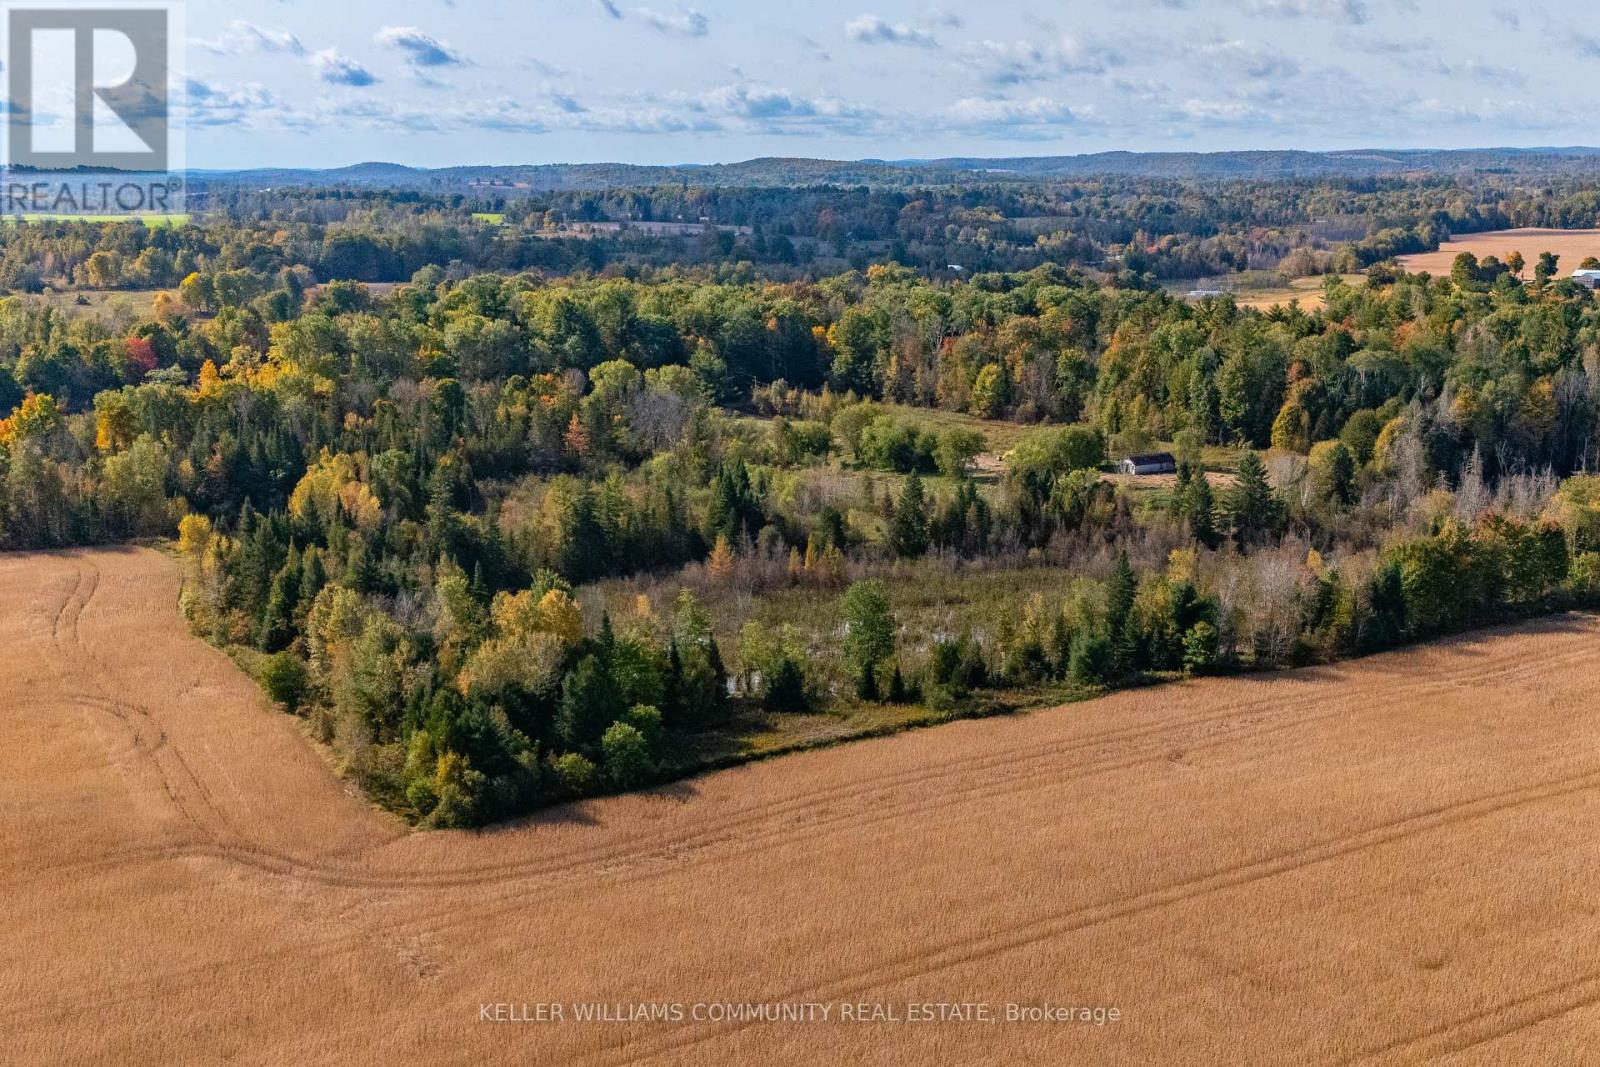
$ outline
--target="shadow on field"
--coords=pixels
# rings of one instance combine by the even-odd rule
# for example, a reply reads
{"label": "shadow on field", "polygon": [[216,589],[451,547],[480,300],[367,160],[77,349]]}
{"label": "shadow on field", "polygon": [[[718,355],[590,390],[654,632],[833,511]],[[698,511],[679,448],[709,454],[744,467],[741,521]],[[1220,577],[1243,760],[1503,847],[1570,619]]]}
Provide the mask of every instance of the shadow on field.
{"label": "shadow on field", "polygon": [[[518,833],[537,828],[568,826],[599,827],[605,825],[605,820],[596,817],[591,800],[607,799],[603,796],[567,803],[539,810],[523,817],[470,831],[476,836],[492,838],[504,833]],[[652,789],[632,791],[624,795],[631,797],[668,801],[678,804],[686,804],[698,797],[699,791],[692,780],[687,779],[665,784]]]}

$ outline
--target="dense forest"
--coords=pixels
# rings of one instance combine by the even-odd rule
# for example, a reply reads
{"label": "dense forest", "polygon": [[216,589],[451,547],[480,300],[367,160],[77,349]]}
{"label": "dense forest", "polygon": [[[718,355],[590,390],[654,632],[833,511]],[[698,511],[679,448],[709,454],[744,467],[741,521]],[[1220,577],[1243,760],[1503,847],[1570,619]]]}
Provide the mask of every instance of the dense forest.
{"label": "dense forest", "polygon": [[937,185],[697,185],[684,182],[587,189],[538,189],[464,184],[448,192],[357,186],[253,186],[244,182],[202,185],[192,198],[205,225],[160,227],[53,220],[16,223],[0,232],[0,289],[22,292],[175,288],[193,273],[300,274],[303,281],[406,282],[423,267],[437,266],[455,280],[483,271],[537,272],[541,275],[691,273],[698,277],[813,281],[891,261],[933,277],[1030,270],[1045,265],[1079,267],[1127,288],[1147,288],[1164,282],[1263,271],[1291,277],[1358,270],[1395,255],[1434,249],[1452,234],[1521,226],[1590,227],[1600,218],[1600,196],[1587,180],[1560,170],[1509,170],[1455,175],[1375,175],[1198,181],[1130,173],[1022,181],[995,176]]}
{"label": "dense forest", "polygon": [[[145,287],[148,313],[104,316],[21,294],[0,301],[0,547],[24,548],[175,537],[189,619],[307,722],[378,802],[426,826],[476,825],[563,798],[635,786],[796,743],[784,723],[832,721],[857,734],[1157,678],[1320,662],[1541,610],[1600,602],[1599,308],[1592,293],[1550,269],[1465,259],[1441,279],[1380,267],[1361,285],[1329,277],[1319,309],[1245,310],[1226,297],[1184,301],[1150,284],[1150,271],[1092,269],[1126,231],[1096,230],[1100,246],[1022,269],[943,275],[892,262],[817,276],[732,259],[758,237],[815,231],[814,209],[916,248],[906,218],[1067,209],[1150,233],[1168,202],[1167,232],[1222,244],[1269,223],[1286,233],[1325,211],[1385,218],[1335,254],[1386,258],[1385,232],[1525,222],[1526,204],[1471,195],[1457,183],[1282,184],[1272,205],[1263,185],[1068,187],[905,194],[876,190],[623,193],[490,204],[398,194],[308,193],[185,226],[30,222],[0,233],[0,268],[11,286]],[[625,239],[580,267],[559,258],[596,241],[531,236],[569,214],[704,214],[749,231],[708,231],[704,269],[607,262]],[[1159,447],[1177,456],[1177,474],[1159,480],[1115,477],[1112,460]],[[1590,223],[1577,192],[1541,199],[1539,210]],[[944,260],[954,222],[925,223]]]}

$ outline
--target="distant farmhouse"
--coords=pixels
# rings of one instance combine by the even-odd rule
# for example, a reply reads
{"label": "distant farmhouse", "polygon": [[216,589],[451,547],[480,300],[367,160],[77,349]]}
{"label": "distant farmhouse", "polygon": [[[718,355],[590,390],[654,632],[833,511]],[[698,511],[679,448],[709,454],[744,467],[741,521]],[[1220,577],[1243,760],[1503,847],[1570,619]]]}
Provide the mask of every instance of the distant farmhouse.
{"label": "distant farmhouse", "polygon": [[1119,463],[1119,472],[1128,475],[1144,475],[1174,473],[1177,469],[1176,459],[1169,453],[1165,452],[1129,455]]}
{"label": "distant farmhouse", "polygon": [[1574,271],[1572,278],[1578,284],[1588,289],[1593,290],[1600,286],[1600,269],[1579,269]]}

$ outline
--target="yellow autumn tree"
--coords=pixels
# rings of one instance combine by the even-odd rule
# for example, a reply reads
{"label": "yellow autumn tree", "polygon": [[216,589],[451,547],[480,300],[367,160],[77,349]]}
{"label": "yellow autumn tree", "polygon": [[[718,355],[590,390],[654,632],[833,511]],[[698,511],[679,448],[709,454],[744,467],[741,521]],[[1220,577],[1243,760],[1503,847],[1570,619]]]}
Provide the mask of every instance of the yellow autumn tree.
{"label": "yellow autumn tree", "polygon": [[708,559],[707,566],[711,575],[719,580],[726,580],[732,573],[735,562],[735,558],[725,534],[719,534],[712,551]]}
{"label": "yellow autumn tree", "polygon": [[187,514],[179,521],[179,549],[186,556],[197,561],[209,546],[213,531],[213,526],[210,519],[203,515]]}
{"label": "yellow autumn tree", "polygon": [[536,601],[533,590],[497,594],[491,606],[494,635],[474,649],[457,676],[457,686],[464,695],[493,699],[515,688],[528,692],[544,692],[557,682],[566,649],[583,638],[582,610],[566,591],[552,588]]}
{"label": "yellow autumn tree", "polygon": [[119,452],[129,447],[138,435],[139,427],[137,417],[124,393],[106,391],[96,397],[96,448],[102,452]]}
{"label": "yellow autumn tree", "polygon": [[162,321],[168,321],[178,316],[183,311],[183,305],[178,296],[169,290],[163,290],[156,293],[152,300],[152,312],[155,318]]}
{"label": "yellow autumn tree", "polygon": [[223,383],[217,367],[214,361],[207,359],[202,365],[198,376],[197,393],[202,398],[216,395],[221,392]]}
{"label": "yellow autumn tree", "polygon": [[47,435],[61,425],[62,417],[57,401],[49,394],[39,393],[26,396],[21,405],[7,418],[0,421],[0,444],[5,444],[39,438]]}
{"label": "yellow autumn tree", "polygon": [[346,453],[331,454],[324,448],[318,461],[310,466],[290,496],[289,511],[298,519],[313,514],[324,516],[333,515],[339,507],[363,530],[373,529],[382,518],[382,505],[364,481],[365,456]]}

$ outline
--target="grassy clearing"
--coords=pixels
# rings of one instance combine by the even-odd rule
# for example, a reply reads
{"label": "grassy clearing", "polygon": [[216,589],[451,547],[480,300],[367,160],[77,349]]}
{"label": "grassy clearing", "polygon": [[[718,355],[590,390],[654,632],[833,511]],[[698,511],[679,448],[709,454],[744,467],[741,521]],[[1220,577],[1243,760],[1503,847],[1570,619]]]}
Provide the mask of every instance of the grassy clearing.
{"label": "grassy clearing", "polygon": [[[1251,272],[1247,275],[1230,275],[1173,283],[1166,288],[1179,297],[1195,290],[1219,290],[1229,293],[1238,305],[1263,311],[1297,302],[1302,311],[1309,313],[1325,307],[1323,289],[1328,276],[1317,275],[1288,279],[1272,272]],[[1364,284],[1364,275],[1342,275],[1342,280],[1351,285]]]}
{"label": "grassy clearing", "polygon": [[152,229],[187,225],[193,217],[187,213],[153,214],[136,215],[29,212],[4,217],[8,223],[25,222],[85,222],[94,223],[140,221]]}
{"label": "grassy clearing", "polygon": [[29,302],[41,303],[68,315],[88,315],[108,321],[132,321],[151,314],[153,298],[162,290],[153,289],[132,290],[50,290],[37,294],[19,294],[19,298]]}
{"label": "grassy clearing", "polygon": [[1000,420],[983,419],[966,413],[934,408],[916,407],[892,403],[881,405],[885,412],[920,427],[941,430],[955,428],[976,430],[985,436],[989,451],[998,455],[1010,450],[1025,436],[1041,428],[1038,424],[1029,424]]}
{"label": "grassy clearing", "polygon": [[504,225],[505,221],[505,214],[494,212],[474,212],[471,217],[476,221],[490,225],[497,226]]}

